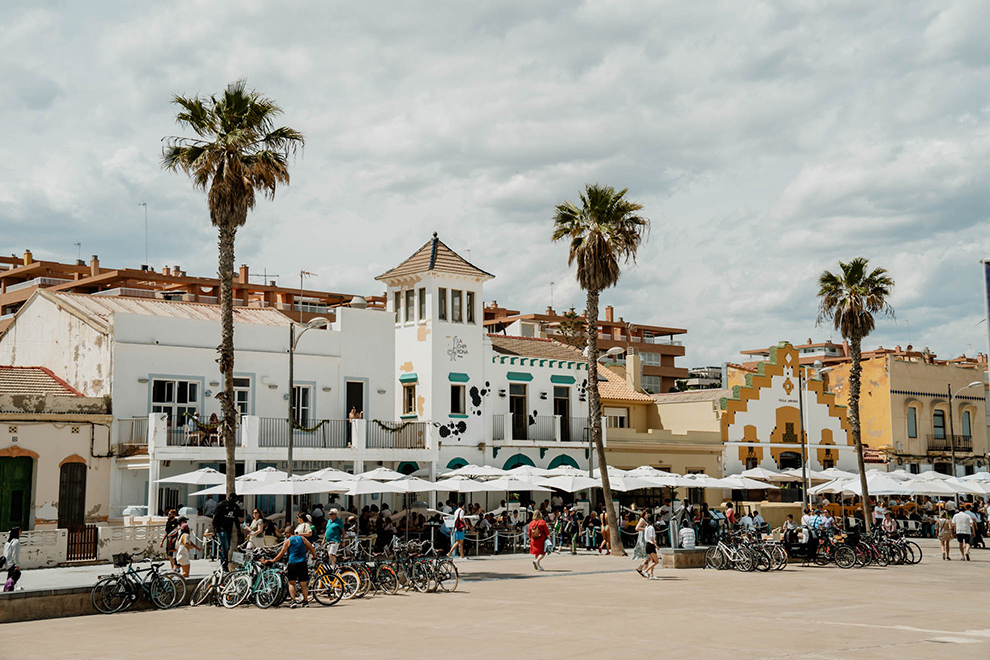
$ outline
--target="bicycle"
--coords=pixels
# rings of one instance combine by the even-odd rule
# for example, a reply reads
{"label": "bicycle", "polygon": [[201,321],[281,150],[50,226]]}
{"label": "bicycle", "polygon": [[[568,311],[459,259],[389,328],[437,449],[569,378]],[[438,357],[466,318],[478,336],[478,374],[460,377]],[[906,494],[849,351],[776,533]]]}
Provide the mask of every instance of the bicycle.
{"label": "bicycle", "polygon": [[[133,556],[127,553],[113,554],[113,567],[126,569],[121,573],[100,577],[91,592],[91,602],[98,612],[108,614],[126,610],[143,594],[157,609],[167,609],[175,606],[180,602],[175,582],[172,576],[158,570],[165,562],[155,562],[139,553]],[[141,557],[151,565],[147,568],[135,569],[133,563],[135,557]],[[183,583],[183,597],[185,592]]]}

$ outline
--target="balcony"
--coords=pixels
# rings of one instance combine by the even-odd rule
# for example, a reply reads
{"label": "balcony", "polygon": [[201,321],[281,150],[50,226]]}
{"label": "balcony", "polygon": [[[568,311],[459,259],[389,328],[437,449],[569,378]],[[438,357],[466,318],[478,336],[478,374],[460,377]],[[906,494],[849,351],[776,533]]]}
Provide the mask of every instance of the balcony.
{"label": "balcony", "polygon": [[529,415],[495,414],[493,418],[492,440],[496,442],[509,441],[554,442],[588,442],[588,433],[587,418],[568,418],[557,415]]}
{"label": "balcony", "polygon": [[48,287],[55,286],[74,281],[69,279],[46,277],[39,277],[31,280],[8,286],[6,289],[7,293],[29,288],[34,287]]}
{"label": "balcony", "polygon": [[927,434],[927,448],[928,452],[967,452],[971,453],[973,449],[972,435],[952,435],[945,433]]}
{"label": "balcony", "polygon": [[117,456],[124,457],[147,453],[148,439],[148,417],[139,417],[137,418],[126,418],[117,420]]}
{"label": "balcony", "polygon": [[367,424],[367,449],[426,449],[430,423],[425,422],[389,423],[373,420]]}
{"label": "balcony", "polygon": [[[308,429],[295,428],[292,432],[293,444],[294,448],[347,448],[351,443],[351,430],[347,420],[339,420],[326,419],[322,420],[309,420],[304,424]],[[287,418],[259,418],[259,424],[258,447],[288,447],[289,425]]]}

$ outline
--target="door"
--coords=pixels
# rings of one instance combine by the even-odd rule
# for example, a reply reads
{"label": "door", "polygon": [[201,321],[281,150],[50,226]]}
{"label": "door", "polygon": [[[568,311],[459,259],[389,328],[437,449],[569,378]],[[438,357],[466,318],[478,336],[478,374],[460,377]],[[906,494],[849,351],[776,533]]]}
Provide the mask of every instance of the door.
{"label": "door", "polygon": [[33,466],[31,457],[18,457],[16,458],[0,458],[0,531],[8,531],[13,527],[20,527],[23,531],[30,528],[29,521]]}
{"label": "door", "polygon": [[526,394],[526,385],[520,384],[511,384],[510,388],[509,409],[512,420],[512,436],[513,440],[527,440],[528,420]]}
{"label": "door", "polygon": [[359,413],[365,412],[364,391],[364,383],[361,381],[346,381],[346,403],[345,418],[348,416],[353,408]]}
{"label": "door", "polygon": [[64,463],[60,469],[60,477],[58,507],[58,528],[65,529],[79,527],[85,525],[85,502],[87,467],[84,463]]}
{"label": "door", "polygon": [[560,416],[560,421],[561,441],[568,442],[571,440],[571,427],[569,397],[569,388],[565,387],[554,387],[554,400],[553,409],[554,415]]}

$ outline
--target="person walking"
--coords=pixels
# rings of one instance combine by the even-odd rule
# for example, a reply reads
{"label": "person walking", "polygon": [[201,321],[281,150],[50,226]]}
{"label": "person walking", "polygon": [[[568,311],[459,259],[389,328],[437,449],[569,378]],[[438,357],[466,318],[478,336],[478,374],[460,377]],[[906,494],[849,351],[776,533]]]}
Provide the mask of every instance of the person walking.
{"label": "person walking", "polygon": [[7,541],[4,546],[2,558],[0,558],[0,568],[5,568],[7,571],[8,579],[12,576],[14,571],[19,569],[19,555],[21,546],[20,535],[20,527],[13,527],[9,532]]}
{"label": "person walking", "polygon": [[329,511],[329,518],[326,526],[325,539],[330,560],[331,566],[335,566],[336,560],[342,541],[345,527],[343,522],[339,515],[339,510],[332,507]]}
{"label": "person walking", "polygon": [[229,570],[228,561],[230,553],[231,541],[235,523],[239,523],[243,516],[237,503],[237,494],[232,492],[228,497],[217,505],[213,518],[213,529],[220,544],[220,561],[224,571]]}
{"label": "person walking", "polygon": [[165,525],[165,533],[160,542],[159,547],[164,547],[172,569],[177,569],[177,564],[174,556],[176,551],[176,545],[178,537],[178,528],[180,523],[177,517],[177,511],[174,509],[170,509],[167,515],[167,519]]}
{"label": "person walking", "polygon": [[254,549],[258,549],[263,548],[265,544],[264,540],[265,522],[260,509],[255,508],[252,513],[252,520],[248,528],[248,534],[247,532],[249,546]]}
{"label": "person walking", "polygon": [[464,546],[465,542],[467,525],[464,517],[465,513],[462,505],[459,504],[453,514],[451,537],[452,541],[451,547],[447,554],[448,557],[452,557],[456,550],[460,549],[460,556],[462,560],[467,559]]}
{"label": "person walking", "polygon": [[202,548],[196,545],[194,536],[189,527],[187,522],[183,521],[178,528],[179,536],[176,544],[175,561],[181,568],[182,576],[187,579],[190,573],[191,555],[190,550],[195,549],[202,552]]}
{"label": "person walking", "polygon": [[533,520],[528,524],[528,534],[530,541],[530,553],[533,557],[533,563],[535,570],[540,571],[544,570],[541,563],[546,554],[545,546],[549,536],[549,528],[544,520],[541,511],[536,511],[533,516]]}
{"label": "person walking", "polygon": [[598,550],[600,554],[604,548],[606,555],[610,555],[611,545],[610,531],[608,522],[609,518],[607,511],[603,511],[601,515],[601,532],[602,540]]}
{"label": "person walking", "polygon": [[637,573],[644,577],[648,578],[652,576],[653,560],[656,556],[656,536],[655,527],[653,526],[650,513],[644,511],[637,523],[636,529],[638,533],[637,548],[641,553],[643,560],[636,569]]}
{"label": "person walking", "polygon": [[942,552],[942,556],[943,560],[951,560],[950,553],[951,546],[950,546],[953,535],[953,531],[952,524],[948,516],[948,513],[943,510],[940,514],[936,524],[936,536],[939,540]]}
{"label": "person walking", "polygon": [[[637,534],[637,540],[633,550],[633,560],[644,560],[647,556],[644,534],[644,530],[649,524],[648,512],[644,511],[641,514],[636,524],[635,530]],[[645,563],[645,561],[640,564],[640,569]]]}
{"label": "person walking", "polygon": [[[301,607],[308,607],[308,578],[307,555],[311,555],[316,558],[315,550],[307,538],[295,533],[291,527],[286,527],[286,533],[287,537],[278,553],[272,560],[263,560],[269,564],[277,561],[287,554],[287,569],[286,573],[291,603],[290,608]],[[296,582],[299,583],[303,598],[301,603],[296,600]]]}
{"label": "person walking", "polygon": [[970,561],[970,547],[972,535],[973,518],[964,510],[960,510],[953,516],[951,520],[956,538],[959,544],[962,559],[966,561]]}

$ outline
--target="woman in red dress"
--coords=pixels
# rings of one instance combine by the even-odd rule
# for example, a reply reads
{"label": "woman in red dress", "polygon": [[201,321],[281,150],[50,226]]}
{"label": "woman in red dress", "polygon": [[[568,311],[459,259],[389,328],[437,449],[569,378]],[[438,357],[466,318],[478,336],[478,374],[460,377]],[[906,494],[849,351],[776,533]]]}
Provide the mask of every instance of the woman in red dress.
{"label": "woman in red dress", "polygon": [[528,527],[528,531],[530,540],[530,552],[533,557],[533,563],[535,570],[540,571],[544,570],[540,563],[545,555],[545,544],[549,537],[549,529],[541,514],[538,510],[534,515]]}

